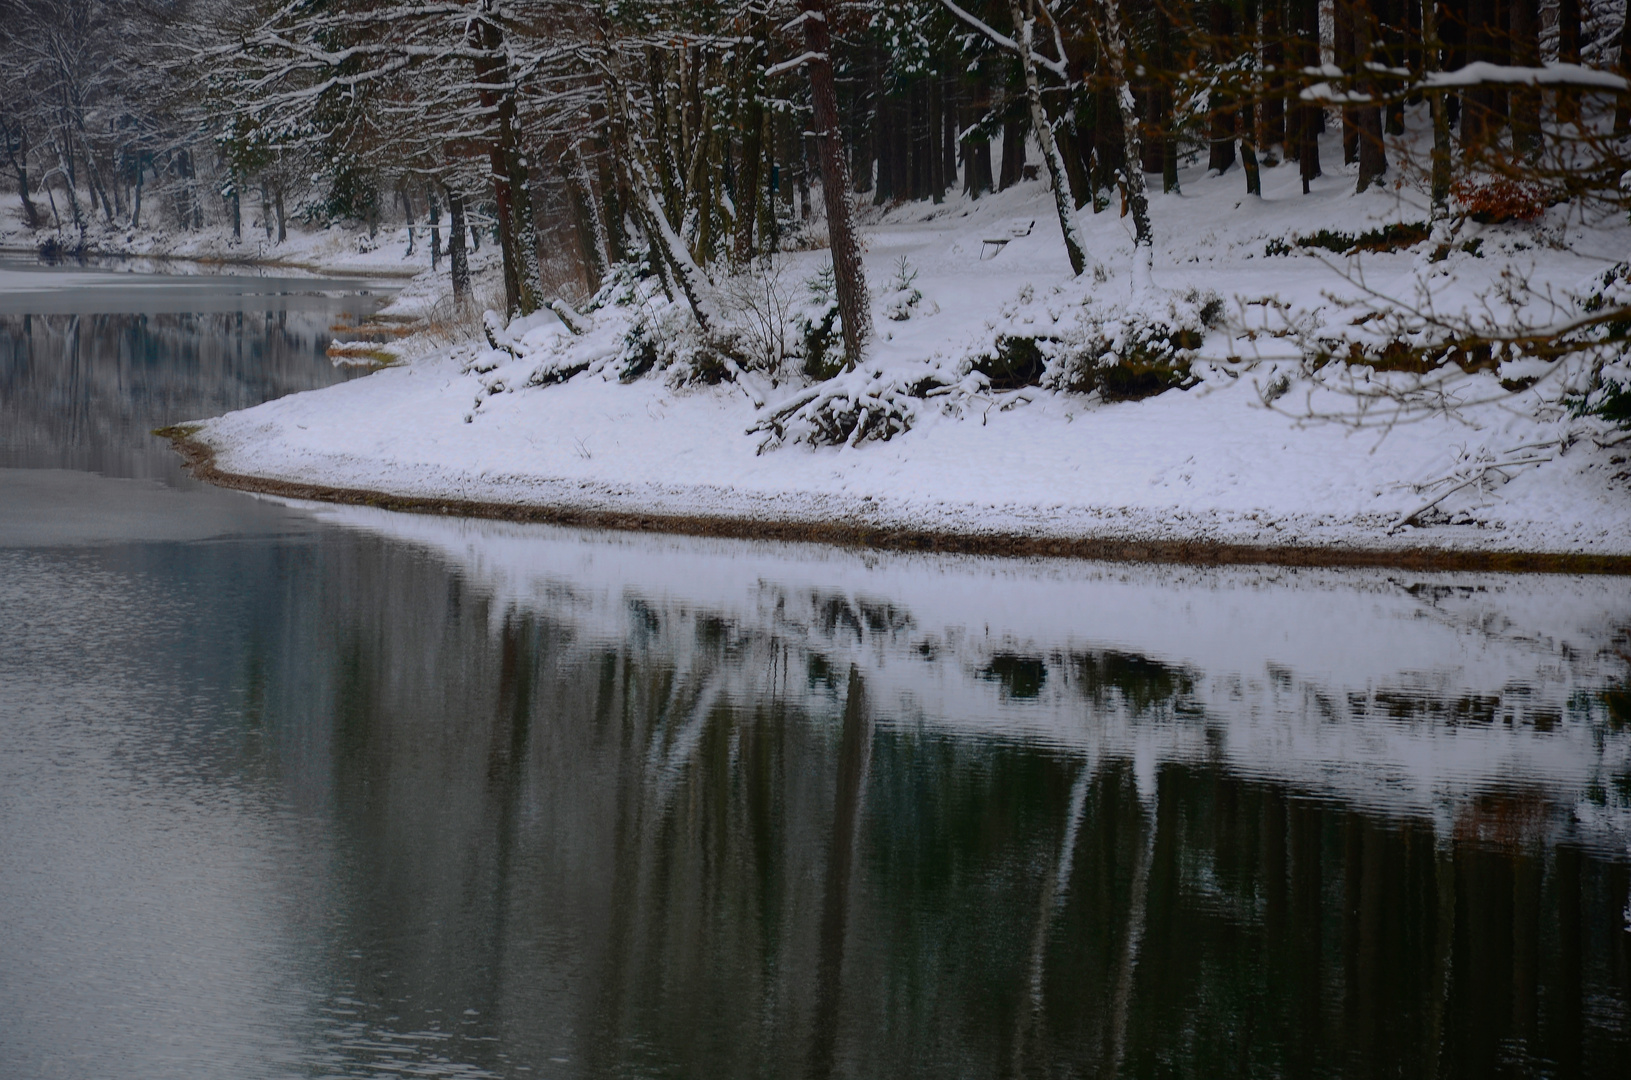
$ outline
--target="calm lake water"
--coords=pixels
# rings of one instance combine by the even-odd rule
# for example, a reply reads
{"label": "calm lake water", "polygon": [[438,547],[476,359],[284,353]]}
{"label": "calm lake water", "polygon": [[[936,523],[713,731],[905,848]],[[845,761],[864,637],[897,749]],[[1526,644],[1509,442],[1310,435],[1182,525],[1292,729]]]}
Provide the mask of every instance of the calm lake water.
{"label": "calm lake water", "polygon": [[330,324],[377,304],[354,283],[0,269],[0,1077],[1626,1076],[1631,1055],[1631,583],[1623,579],[1162,567],[941,558],[454,521],[261,500],[192,483],[151,429],[347,378],[324,358]]}

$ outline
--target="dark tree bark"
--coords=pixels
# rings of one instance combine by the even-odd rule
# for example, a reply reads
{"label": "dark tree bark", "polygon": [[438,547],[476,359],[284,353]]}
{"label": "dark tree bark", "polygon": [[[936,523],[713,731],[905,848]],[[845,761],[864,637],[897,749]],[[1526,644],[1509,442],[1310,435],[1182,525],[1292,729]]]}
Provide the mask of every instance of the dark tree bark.
{"label": "dark tree bark", "polygon": [[[1618,66],[1620,74],[1631,81],[1631,4],[1628,3],[1619,38],[1620,50]],[[1617,102],[1613,129],[1615,134],[1621,136],[1631,133],[1631,94],[1621,94]]]}
{"label": "dark tree bark", "polygon": [[425,191],[428,208],[428,218],[431,247],[432,267],[433,271],[438,270],[442,254],[440,227],[440,205],[433,189],[427,184]]}
{"label": "dark tree bark", "polygon": [[877,176],[873,191],[873,203],[880,206],[888,204],[894,198],[893,111],[880,86],[875,101],[873,132],[873,154],[876,164]]}
{"label": "dark tree bark", "polygon": [[[1211,171],[1221,175],[1234,165],[1236,157],[1235,146],[1236,117],[1230,96],[1214,90],[1208,98],[1210,149],[1208,166]],[[1234,13],[1230,5],[1223,0],[1210,0],[1209,7],[1210,40],[1215,62],[1221,65],[1233,60],[1242,43],[1234,32]]]}
{"label": "dark tree bark", "polygon": [[18,188],[27,227],[34,230],[39,223],[37,210],[31,198],[27,169],[28,148],[25,128],[20,120],[15,126],[0,123],[0,137],[4,142],[8,159],[16,175]]}
{"label": "dark tree bark", "polygon": [[[1461,139],[1464,155],[1469,163],[1477,160],[1494,137],[1497,129],[1492,112],[1492,88],[1485,86],[1467,87],[1462,96]],[[1495,0],[1466,0],[1465,56],[1467,62],[1490,62],[1495,60]]]}
{"label": "dark tree bark", "polygon": [[[1333,49],[1334,63],[1344,72],[1352,75],[1358,72],[1355,48],[1355,0],[1333,0]],[[1345,105],[1341,108],[1343,160],[1344,165],[1355,164],[1359,159],[1360,120],[1356,106]]]}
{"label": "dark tree bark", "polygon": [[470,293],[470,273],[465,244],[466,224],[464,199],[460,193],[451,187],[443,185],[449,209],[449,238],[448,249],[451,282],[455,301],[461,304],[469,300]]}
{"label": "dark tree bark", "polygon": [[[1510,99],[1510,119],[1514,151],[1523,156],[1533,155],[1540,147],[1540,90],[1534,87],[1518,87],[1513,89]],[[1540,65],[1539,32],[1539,6],[1537,0],[1510,0],[1510,28],[1512,63],[1516,66],[1535,67]]]}
{"label": "dark tree bark", "polygon": [[[1581,59],[1581,0],[1558,0],[1558,60],[1567,64],[1579,64]],[[1556,115],[1559,123],[1580,123],[1580,91],[1569,88],[1560,88],[1556,93]]]}
{"label": "dark tree bark", "polygon": [[1283,71],[1285,67],[1286,53],[1284,37],[1285,25],[1282,16],[1285,0],[1264,0],[1262,13],[1263,63],[1265,70],[1263,85],[1263,106],[1261,112],[1259,144],[1270,152],[1278,145],[1284,157],[1286,140],[1284,81]]}
{"label": "dark tree bark", "polygon": [[[1241,158],[1246,178],[1247,195],[1261,196],[1261,181],[1257,151],[1257,130],[1256,102],[1260,94],[1254,79],[1250,79],[1245,97],[1236,116]],[[1242,11],[1244,25],[1240,47],[1250,56],[1258,56],[1259,42],[1257,31],[1258,15],[1258,0],[1243,0]],[[1251,75],[1257,75],[1254,67]]]}
{"label": "dark tree bark", "polygon": [[526,316],[542,307],[536,236],[528,169],[521,146],[515,94],[504,52],[503,32],[496,19],[495,0],[481,0],[477,6],[480,16],[469,23],[472,43],[484,51],[474,64],[481,107],[493,118],[489,157],[508,312]]}
{"label": "dark tree bark", "polygon": [[1011,104],[1003,128],[1003,146],[998,190],[1005,190],[1022,179],[1024,168],[1027,164],[1027,147],[1028,125],[1016,104]]}
{"label": "dark tree bark", "polygon": [[[1313,104],[1301,104],[1298,110],[1300,117],[1298,145],[1300,172],[1304,194],[1309,192],[1312,179],[1321,175],[1317,136],[1323,125],[1323,110]],[[1320,63],[1320,44],[1318,0],[1293,0],[1296,6],[1298,19],[1297,28],[1299,59],[1304,67],[1317,67]]]}
{"label": "dark tree bark", "polygon": [[[1383,135],[1383,109],[1378,105],[1365,105],[1355,110],[1359,131],[1359,170],[1357,190],[1363,193],[1386,173],[1388,166]],[[1369,63],[1381,62],[1378,48],[1380,31],[1377,20],[1368,0],[1353,0],[1351,7],[1355,39],[1356,55]],[[1379,95],[1383,88],[1371,81],[1368,86],[1373,94]]]}
{"label": "dark tree bark", "polygon": [[845,345],[846,365],[851,368],[860,361],[872,330],[870,304],[858,242],[855,234],[850,199],[851,184],[839,121],[827,0],[803,0],[803,23],[807,50],[813,57],[806,65],[811,83],[814,125],[823,177],[823,189],[835,283]]}
{"label": "dark tree bark", "polygon": [[[764,109],[756,72],[745,92],[746,99],[742,113],[741,148],[741,165],[737,174],[736,195],[736,231],[734,239],[734,258],[737,264],[746,265],[756,254],[755,231],[761,194],[761,167],[764,154],[763,147]],[[757,64],[759,54],[755,50],[751,63]]]}

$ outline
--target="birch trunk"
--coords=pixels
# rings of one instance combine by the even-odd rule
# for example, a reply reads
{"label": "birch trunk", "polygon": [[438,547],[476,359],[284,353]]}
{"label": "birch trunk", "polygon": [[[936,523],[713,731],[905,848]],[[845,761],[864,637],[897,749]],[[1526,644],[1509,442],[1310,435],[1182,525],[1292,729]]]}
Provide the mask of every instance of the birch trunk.
{"label": "birch trunk", "polygon": [[1038,77],[1032,52],[1035,17],[1026,13],[1020,0],[1009,0],[1008,4],[1019,42],[1019,55],[1033,129],[1037,136],[1052,185],[1055,206],[1068,256],[1074,274],[1078,276],[1097,266],[1088,254],[1077,217],[1068,174],[1043,105]]}
{"label": "birch trunk", "polygon": [[1135,295],[1152,287],[1153,235],[1148,209],[1147,190],[1141,165],[1143,158],[1142,137],[1137,107],[1128,76],[1126,35],[1121,20],[1118,0],[1099,0],[1103,15],[1100,33],[1101,50],[1121,117],[1124,147],[1122,173],[1127,209],[1134,219],[1134,247],[1132,273],[1132,287]]}

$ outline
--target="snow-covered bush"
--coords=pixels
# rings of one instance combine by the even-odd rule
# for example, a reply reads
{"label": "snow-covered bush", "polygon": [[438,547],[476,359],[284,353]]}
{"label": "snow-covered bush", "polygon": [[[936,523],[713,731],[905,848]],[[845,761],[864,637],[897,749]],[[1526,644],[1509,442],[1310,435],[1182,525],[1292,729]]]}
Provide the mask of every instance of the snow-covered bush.
{"label": "snow-covered bush", "polygon": [[1010,331],[997,333],[990,346],[969,356],[969,368],[985,377],[991,389],[1002,390],[1031,385],[1077,393],[1097,392],[1104,401],[1131,400],[1194,384],[1190,367],[1208,329],[1218,324],[1223,304],[1215,293],[1192,291],[1185,293],[1163,293],[1141,298],[1136,306],[1119,304],[1102,307],[1090,300],[1079,306],[1074,320],[1051,316],[1044,328],[1026,334],[1023,323],[1010,318]]}

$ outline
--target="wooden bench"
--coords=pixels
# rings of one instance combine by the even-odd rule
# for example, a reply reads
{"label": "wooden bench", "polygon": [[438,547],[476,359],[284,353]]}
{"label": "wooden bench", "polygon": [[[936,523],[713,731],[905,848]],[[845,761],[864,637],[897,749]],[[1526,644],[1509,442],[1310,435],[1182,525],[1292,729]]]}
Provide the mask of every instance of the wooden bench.
{"label": "wooden bench", "polygon": [[986,253],[988,248],[994,248],[993,257],[1014,239],[1026,237],[1031,233],[1036,223],[1034,219],[1023,226],[1017,225],[1011,228],[1009,235],[1001,237],[983,239],[979,258],[983,260],[988,257]]}

